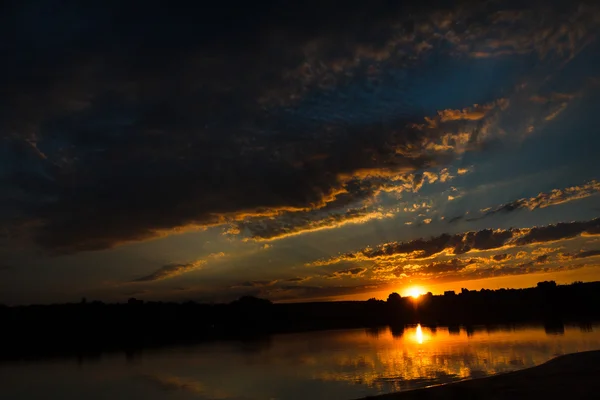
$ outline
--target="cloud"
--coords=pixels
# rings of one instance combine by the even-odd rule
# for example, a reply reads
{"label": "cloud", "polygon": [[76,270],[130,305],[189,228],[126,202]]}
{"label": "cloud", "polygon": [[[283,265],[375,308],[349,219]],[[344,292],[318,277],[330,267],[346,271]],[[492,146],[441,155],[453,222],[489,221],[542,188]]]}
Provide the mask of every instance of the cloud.
{"label": "cloud", "polygon": [[238,232],[241,234],[247,232],[250,239],[259,241],[266,240],[276,240],[307,233],[330,229],[334,229],[349,224],[359,224],[374,220],[392,217],[394,214],[390,212],[374,211],[368,211],[366,207],[358,209],[350,209],[346,211],[326,213],[322,212],[294,213],[285,213],[280,216],[269,218],[260,218],[248,219],[237,224]]}
{"label": "cloud", "polygon": [[526,233],[515,238],[514,243],[517,246],[551,242],[572,238],[581,235],[596,235],[600,234],[600,218],[596,218],[596,219],[584,222],[564,222],[553,225],[549,225],[542,227],[534,227],[526,231]]}
{"label": "cloud", "polygon": [[150,274],[136,279],[131,282],[146,282],[157,281],[167,279],[184,274],[185,273],[199,269],[207,262],[202,260],[200,261],[195,261],[190,263],[176,264],[169,264],[162,267]]}
{"label": "cloud", "polygon": [[578,253],[567,253],[562,255],[562,258],[571,260],[578,259],[593,257],[600,256],[600,250],[596,249],[592,250],[589,250],[581,251]]}
{"label": "cloud", "polygon": [[599,256],[600,254],[600,250],[590,250],[586,251],[582,251],[579,253],[575,254],[575,256],[574,257],[578,259],[581,258],[585,258]]}
{"label": "cloud", "polygon": [[[345,134],[333,132],[331,149],[317,149],[328,154],[327,159],[314,159],[309,155],[317,150],[312,139],[303,142],[277,143],[265,137],[264,142],[249,148],[245,142],[221,141],[216,132],[207,132],[210,138],[179,133],[166,145],[155,149],[152,140],[159,140],[160,134],[155,135],[144,128],[123,137],[118,149],[110,143],[105,143],[101,131],[97,132],[100,151],[82,148],[70,167],[58,168],[51,181],[42,186],[48,188],[48,200],[39,205],[31,215],[37,222],[32,236],[40,246],[57,253],[106,249],[125,242],[149,239],[191,228],[211,226],[253,217],[270,217],[288,213],[284,219],[290,217],[290,212],[307,212],[323,208],[344,195],[361,200],[370,194],[354,187],[354,176],[368,170],[370,175],[395,175],[399,172],[418,168],[433,161],[428,156],[416,154],[398,158],[394,148],[410,146],[411,136],[398,137],[396,144],[389,141],[391,132],[368,130],[354,133],[349,141]],[[356,210],[346,215],[333,215],[318,222],[309,216],[295,229],[280,228],[266,237],[275,237],[305,229],[312,230],[383,217],[383,215]],[[209,140],[215,148],[206,157],[193,155],[188,145],[199,149],[203,140]],[[235,162],[228,161],[228,154],[239,154]],[[375,183],[373,188],[381,188],[385,184]],[[387,141],[391,148],[380,147]],[[119,169],[121,164],[129,166],[124,170]],[[421,184],[413,183],[415,189]],[[75,131],[80,127],[70,126]]]}
{"label": "cloud", "polygon": [[[460,215],[448,219],[448,223],[455,223],[460,221],[464,219],[465,217],[461,215]],[[449,201],[454,199],[454,197],[449,195]],[[452,198],[451,200],[450,198],[451,196]]]}
{"label": "cloud", "polygon": [[552,111],[545,117],[545,121],[551,121],[554,119],[567,108],[567,103],[562,103],[562,104]]}
{"label": "cloud", "polygon": [[[491,56],[532,53],[567,57],[577,52],[595,25],[595,6],[556,8],[547,5],[509,17],[483,5],[475,7],[390,3],[380,7],[356,3],[344,7],[310,2],[297,5],[214,4],[209,11],[200,7],[166,13],[158,1],[150,4],[134,2],[90,7],[76,6],[54,10],[42,24],[37,16],[46,13],[38,3],[20,3],[0,17],[12,35],[4,57],[14,61],[0,65],[0,84],[8,94],[0,99],[0,177],[3,209],[0,220],[12,233],[54,254],[107,249],[121,244],[260,217],[269,218],[292,212],[310,212],[327,207],[345,196],[359,202],[382,190],[395,187],[394,177],[443,166],[468,149],[476,149],[492,136],[495,116],[509,104],[505,99],[443,110],[426,120],[422,108],[406,100],[416,91],[410,79],[394,80],[392,98],[371,94],[376,81],[388,79],[386,71],[417,69],[431,52],[447,58],[479,53]],[[309,218],[307,230],[337,225],[340,220],[318,223]],[[183,264],[163,267],[166,274],[188,268]],[[274,228],[273,238],[300,231]],[[366,190],[356,183],[369,180],[373,190]],[[416,178],[412,183],[415,190],[425,178]]]}
{"label": "cloud", "polygon": [[417,270],[421,273],[428,274],[437,274],[449,272],[457,272],[462,270],[468,266],[473,264],[477,261],[473,259],[468,259],[464,260],[455,258],[451,260],[445,261],[433,262]]}
{"label": "cloud", "polygon": [[354,268],[346,269],[338,271],[336,271],[331,274],[327,275],[327,278],[332,279],[339,279],[345,277],[350,277],[354,278],[362,276],[367,270],[368,269],[360,267],[356,267]]}
{"label": "cloud", "polygon": [[[554,189],[548,193],[540,192],[537,196],[529,198],[523,198],[507,203],[501,205],[495,208],[483,209],[484,214],[482,216],[468,219],[469,221],[473,221],[492,216],[496,214],[508,213],[523,209],[527,209],[531,211],[561,204],[589,197],[600,192],[600,181],[592,180],[582,185],[569,187],[562,189]],[[458,220],[456,216],[448,222],[454,222]]]}
{"label": "cloud", "polygon": [[211,254],[204,259],[202,259],[187,263],[174,263],[163,266],[154,272],[150,274],[133,280],[132,282],[149,282],[163,280],[177,276],[196,270],[201,269],[209,260],[226,256],[223,252]]}
{"label": "cloud", "polygon": [[[439,180],[444,183],[453,178],[448,168],[443,168],[439,172],[427,171],[420,173],[410,173],[381,178],[368,175],[361,180],[349,183],[348,187],[352,193],[342,193],[333,201],[322,208],[308,211],[285,212],[269,217],[250,217],[244,219],[228,229],[225,234],[247,236],[249,240],[262,241],[277,240],[308,233],[338,228],[350,224],[361,224],[376,220],[380,220],[394,217],[398,210],[394,207],[383,207],[374,205],[376,196],[382,192],[393,192],[399,194],[406,192],[417,193],[426,182],[432,184]],[[425,209],[432,207],[425,202],[404,208],[404,212],[413,212],[421,208]],[[343,207],[351,203],[355,203],[359,198],[367,205],[351,208]]]}
{"label": "cloud", "polygon": [[[189,226],[208,226],[250,215],[269,215],[288,210],[305,210],[323,206],[345,187],[339,176],[363,168],[380,168],[393,170],[422,164],[420,160],[393,161],[393,149],[382,148],[390,133],[374,128],[347,141],[345,127],[332,131],[330,145],[314,140],[325,128],[302,126],[297,133],[288,131],[289,115],[278,109],[265,110],[257,101],[272,87],[294,92],[295,83],[260,76],[280,77],[289,65],[287,60],[302,57],[306,42],[313,34],[327,38],[329,27],[319,22],[312,33],[286,16],[290,9],[252,7],[246,11],[264,16],[269,22],[231,16],[223,7],[166,14],[152,5],[104,7],[100,13],[81,8],[58,10],[50,21],[77,18],[78,24],[59,23],[37,24],[29,10],[17,7],[12,11],[27,16],[17,28],[9,56],[16,63],[2,66],[2,85],[15,95],[2,99],[3,119],[1,130],[10,134],[1,138],[2,150],[16,155],[2,161],[10,164],[13,172],[5,181],[27,193],[34,204],[13,203],[25,217],[38,222],[33,237],[39,245],[56,252],[105,249],[124,242],[153,238]],[[276,30],[286,40],[287,52],[262,36]],[[219,46],[191,37],[221,37]],[[43,45],[30,42],[31,31],[46,39]],[[374,16],[373,24],[389,18],[382,13]],[[352,35],[348,24],[337,33]],[[225,17],[227,24],[211,23]],[[135,14],[136,24],[125,23]],[[342,14],[353,17],[356,8]],[[81,33],[75,25],[87,27]],[[156,30],[158,25],[172,28]],[[274,131],[279,140],[272,140]]]}
{"label": "cloud", "polygon": [[[299,299],[315,299],[324,300],[330,297],[386,290],[409,281],[413,283],[422,280],[429,284],[487,278],[511,275],[519,275],[533,273],[566,271],[586,267],[583,263],[565,263],[565,261],[575,259],[574,255],[560,253],[560,247],[541,247],[525,248],[516,254],[513,246],[502,246],[504,247],[490,249],[490,254],[472,254],[468,252],[456,254],[446,253],[436,254],[435,259],[419,258],[405,260],[392,257],[381,257],[372,261],[371,265],[354,266],[331,272],[317,272],[312,278],[316,284],[310,286],[303,284],[309,277],[300,277],[246,282],[233,287],[244,290],[244,293],[276,300]],[[323,278],[329,280],[355,279],[361,285],[344,286],[327,283],[323,285],[318,284]],[[597,256],[598,252],[586,251],[581,253],[581,258]]]}
{"label": "cloud", "polygon": [[549,95],[545,96],[539,94],[533,95],[530,99],[533,103],[546,104],[552,102],[567,102],[575,98],[577,94],[567,93],[562,93],[554,92]]}
{"label": "cloud", "polygon": [[[459,110],[450,109],[438,111],[437,115],[424,118],[425,123],[416,123],[411,126],[422,133],[421,147],[418,151],[422,154],[435,155],[439,156],[452,153],[461,154],[469,150],[475,150],[492,137],[500,132],[495,126],[500,114],[510,106],[510,100],[506,98],[499,98],[492,102],[481,105],[476,104],[470,107]],[[440,173],[440,179],[443,183],[450,178],[446,169],[446,175]],[[418,150],[413,148],[413,153]]]}
{"label": "cloud", "polygon": [[413,204],[403,208],[404,213],[405,212],[416,212],[420,210],[425,211],[426,211],[431,208],[431,205],[426,202],[421,202],[423,203],[413,203]]}
{"label": "cloud", "polygon": [[333,286],[283,285],[257,289],[253,292],[253,295],[270,299],[274,301],[302,299],[316,301],[321,301],[329,299],[334,296],[345,296],[354,294],[374,292],[388,287],[377,283],[370,283],[368,284],[363,284],[343,286]]}
{"label": "cloud", "polygon": [[309,276],[305,277],[296,277],[290,278],[285,280],[285,282],[296,283],[303,283],[313,278]]}
{"label": "cloud", "polygon": [[[351,41],[333,43],[328,40],[316,39],[306,45],[304,63],[288,72],[287,76],[303,83],[287,100],[281,90],[272,92],[277,101],[286,103],[299,97],[305,92],[307,86],[329,87],[347,81],[345,74],[366,64],[370,66],[371,78],[376,79],[383,63],[391,62],[404,67],[412,65],[441,47],[456,57],[490,58],[535,55],[542,59],[552,56],[571,59],[584,48],[598,24],[598,6],[592,3],[580,4],[567,8],[565,2],[560,2],[561,8],[551,1],[537,7],[522,7],[516,12],[510,3],[499,1],[492,4],[459,2],[455,7],[445,7],[441,2],[421,3],[429,12],[403,11],[403,17],[395,16],[395,21],[390,26],[380,25],[378,31],[387,33],[387,39],[376,43],[362,43],[356,47]],[[334,57],[327,56],[334,44],[338,46]],[[394,19],[394,13],[389,10],[390,17]]]}
{"label": "cloud", "polygon": [[484,251],[552,242],[571,238],[581,235],[600,235],[600,217],[589,221],[581,222],[569,222],[530,228],[517,228],[492,230],[488,229],[457,234],[444,234],[430,238],[421,238],[406,242],[396,242],[386,243],[373,248],[368,247],[358,251],[346,253],[341,255],[308,263],[307,266],[322,266],[345,262],[378,261],[390,259],[400,260],[411,260],[426,259],[434,256],[445,255],[459,255],[474,251]]}
{"label": "cloud", "polygon": [[236,284],[231,286],[231,288],[259,288],[268,286],[272,286],[278,282],[278,280],[255,280],[251,281],[247,281]]}
{"label": "cloud", "polygon": [[494,261],[502,261],[507,260],[511,258],[512,258],[510,254],[504,253],[495,255],[492,257]]}
{"label": "cloud", "polygon": [[457,110],[449,109],[438,111],[438,115],[432,118],[426,117],[425,119],[430,128],[438,128],[442,123],[452,121],[477,121],[483,119],[490,110],[494,109],[498,105],[501,107],[506,107],[506,99],[502,99],[494,103],[480,105],[476,104],[471,107],[465,108],[461,110]]}
{"label": "cloud", "polygon": [[519,275],[532,273],[565,271],[584,267],[586,264],[576,263],[564,264],[565,257],[554,249],[553,253],[538,255],[533,251],[529,252],[520,252],[518,258],[504,252],[489,256],[461,256],[434,261],[416,260],[405,262],[391,259],[387,260],[381,260],[371,269],[374,282],[394,282],[395,286],[406,280],[413,282],[421,279],[430,284],[444,282],[461,281],[511,275]]}
{"label": "cloud", "polygon": [[[556,13],[561,13],[557,9],[548,8],[540,9],[503,10],[492,12],[488,15],[489,26],[472,35],[468,35],[472,42],[464,47],[469,48],[470,56],[478,58],[503,57],[516,54],[528,54],[535,53],[545,59],[549,54],[573,56],[586,46],[586,40],[582,40],[593,30],[597,23],[596,16],[598,11],[595,5],[583,5],[579,8],[574,8],[559,17]],[[578,21],[575,25],[571,25],[570,21]],[[464,42],[462,36],[460,40]]]}

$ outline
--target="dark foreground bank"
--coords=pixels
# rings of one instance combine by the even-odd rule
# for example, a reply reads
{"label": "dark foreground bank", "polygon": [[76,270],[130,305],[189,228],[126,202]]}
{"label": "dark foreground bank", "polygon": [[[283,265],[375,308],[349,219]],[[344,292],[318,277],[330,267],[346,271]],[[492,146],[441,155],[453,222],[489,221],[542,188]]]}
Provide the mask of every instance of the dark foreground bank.
{"label": "dark foreground bank", "polygon": [[489,377],[405,392],[395,393],[365,398],[376,400],[422,400],[455,399],[467,400],[482,399],[578,399],[593,399],[600,398],[600,351],[592,351],[561,356],[539,366],[523,370]]}

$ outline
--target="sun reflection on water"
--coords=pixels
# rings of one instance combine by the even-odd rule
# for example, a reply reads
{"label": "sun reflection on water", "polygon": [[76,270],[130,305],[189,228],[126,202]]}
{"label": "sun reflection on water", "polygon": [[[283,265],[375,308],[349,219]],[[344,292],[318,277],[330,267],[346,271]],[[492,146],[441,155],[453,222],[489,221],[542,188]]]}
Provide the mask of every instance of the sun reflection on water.
{"label": "sun reflection on water", "polygon": [[422,328],[420,324],[418,324],[416,328],[415,337],[418,343],[421,344],[423,343],[423,337]]}
{"label": "sun reflection on water", "polygon": [[376,389],[380,393],[409,389],[510,371],[540,364],[559,354],[600,348],[600,336],[596,333],[591,335],[578,329],[571,329],[563,336],[550,335],[540,327],[465,328],[429,327],[420,324],[394,330],[383,328],[375,335],[371,332],[340,334],[335,340],[339,346],[341,342],[357,350],[329,360],[330,368],[325,368],[318,374],[319,380],[360,382]]}

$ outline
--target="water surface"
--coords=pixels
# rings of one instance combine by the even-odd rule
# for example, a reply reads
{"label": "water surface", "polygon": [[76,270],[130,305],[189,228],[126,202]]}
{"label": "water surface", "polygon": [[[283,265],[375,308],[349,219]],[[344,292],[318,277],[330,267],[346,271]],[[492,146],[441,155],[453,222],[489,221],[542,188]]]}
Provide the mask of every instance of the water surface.
{"label": "water surface", "polygon": [[276,335],[264,339],[244,342],[215,342],[189,346],[146,350],[135,354],[111,353],[95,358],[79,358],[0,363],[0,397],[8,399],[132,399],[349,399],[506,372],[538,365],[558,355],[600,348],[600,325],[543,326],[454,328],[413,326],[396,329],[385,328],[329,331]]}

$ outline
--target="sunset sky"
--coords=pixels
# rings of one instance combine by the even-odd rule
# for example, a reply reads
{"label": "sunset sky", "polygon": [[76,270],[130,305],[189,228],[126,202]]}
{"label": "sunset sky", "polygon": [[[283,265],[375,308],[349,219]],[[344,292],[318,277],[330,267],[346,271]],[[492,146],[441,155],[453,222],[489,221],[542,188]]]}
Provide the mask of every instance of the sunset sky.
{"label": "sunset sky", "polygon": [[88,300],[123,301],[130,297],[148,300],[228,301],[246,294],[282,301],[385,298],[393,290],[405,295],[415,285],[429,291],[533,286],[544,279],[564,283],[600,280],[600,40],[600,3],[593,1],[430,1],[408,6],[386,1],[341,2],[218,2],[207,8],[180,7],[165,1],[123,1],[55,2],[37,0],[17,2],[0,16],[0,92],[0,303],[19,304]]}

